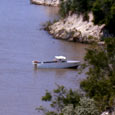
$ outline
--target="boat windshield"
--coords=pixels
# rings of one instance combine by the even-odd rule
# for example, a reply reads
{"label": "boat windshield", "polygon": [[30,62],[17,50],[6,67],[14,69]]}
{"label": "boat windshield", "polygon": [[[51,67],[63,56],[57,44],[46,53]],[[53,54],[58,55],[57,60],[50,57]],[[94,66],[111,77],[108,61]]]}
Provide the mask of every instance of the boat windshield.
{"label": "boat windshield", "polygon": [[65,62],[66,61],[66,57],[62,56],[55,56],[56,60],[58,61]]}

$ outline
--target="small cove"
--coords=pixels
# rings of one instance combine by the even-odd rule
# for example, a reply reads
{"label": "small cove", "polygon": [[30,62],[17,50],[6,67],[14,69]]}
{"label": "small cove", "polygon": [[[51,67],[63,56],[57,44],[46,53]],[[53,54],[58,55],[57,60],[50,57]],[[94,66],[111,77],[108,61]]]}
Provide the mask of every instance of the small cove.
{"label": "small cove", "polygon": [[30,0],[10,0],[10,2],[7,0],[1,0],[0,3],[0,46],[0,91],[0,115],[39,115],[35,110],[37,106],[44,104],[41,100],[41,98],[44,94],[46,89],[51,90],[55,88],[57,84],[63,85],[69,88],[78,88],[79,81],[84,78],[84,74],[78,76],[77,70],[67,69],[40,69],[34,70],[32,63],[32,60],[41,60],[39,61],[49,60],[53,59],[55,55],[63,55],[70,59],[76,59],[82,61],[85,54],[85,48],[88,46],[84,44],[68,42],[55,39],[45,31],[41,30],[42,24],[49,20],[54,20],[57,16],[57,10],[52,7],[47,7],[34,5],[30,4]]}

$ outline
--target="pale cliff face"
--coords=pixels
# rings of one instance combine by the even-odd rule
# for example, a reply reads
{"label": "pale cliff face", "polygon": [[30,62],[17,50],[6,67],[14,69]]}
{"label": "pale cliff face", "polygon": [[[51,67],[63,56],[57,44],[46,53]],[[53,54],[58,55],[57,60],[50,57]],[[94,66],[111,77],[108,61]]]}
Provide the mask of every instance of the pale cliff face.
{"label": "pale cliff face", "polygon": [[58,6],[60,2],[60,0],[31,0],[31,2],[36,4],[43,5],[56,6]]}
{"label": "pale cliff face", "polygon": [[[101,36],[103,35],[102,29],[103,29],[105,25],[104,24],[100,26],[96,25],[93,24],[92,19],[93,21],[93,17],[92,13],[89,13],[89,21],[83,21],[83,15],[79,15],[79,16],[76,14],[71,15],[73,16],[68,16],[67,18],[60,20],[49,27],[50,31],[49,32],[55,36],[53,37],[59,38],[71,40],[76,39],[76,41],[86,42],[95,41],[99,41]],[[71,34],[73,35],[70,35]],[[69,37],[71,38],[68,38]]]}
{"label": "pale cliff face", "polygon": [[[96,41],[100,41],[100,39],[103,34],[102,29],[103,29],[105,25],[104,24],[99,26],[100,25],[94,25],[92,21],[93,19],[93,14],[91,13],[89,13],[89,21],[83,21],[83,15],[79,15],[79,16],[76,14],[70,15],[64,19],[60,20],[57,22],[48,27],[50,31],[48,32],[51,34],[56,38],[64,39],[67,40],[72,41],[89,42]],[[43,5],[56,6],[58,6],[60,2],[60,0],[31,0],[32,3]]]}

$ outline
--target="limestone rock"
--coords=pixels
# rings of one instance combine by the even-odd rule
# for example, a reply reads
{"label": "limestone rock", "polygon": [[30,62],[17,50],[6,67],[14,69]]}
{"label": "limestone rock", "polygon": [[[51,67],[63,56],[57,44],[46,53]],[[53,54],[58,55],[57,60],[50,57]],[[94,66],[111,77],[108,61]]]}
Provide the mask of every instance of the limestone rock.
{"label": "limestone rock", "polygon": [[50,29],[49,33],[52,34],[53,34],[54,37],[63,39],[71,41],[75,41],[86,42],[91,43],[89,42],[98,41],[96,42],[100,41],[100,39],[103,34],[102,29],[103,29],[105,25],[104,24],[99,26],[100,25],[94,25],[92,21],[93,20],[93,16],[92,13],[89,13],[89,21],[83,21],[83,16],[81,15],[78,16],[77,14],[73,14],[72,16],[69,16],[64,19],[61,19],[57,22],[49,26],[49,31]]}
{"label": "limestone rock", "polygon": [[40,5],[44,5],[55,6],[59,6],[60,2],[60,0],[31,0],[31,4],[32,3]]}

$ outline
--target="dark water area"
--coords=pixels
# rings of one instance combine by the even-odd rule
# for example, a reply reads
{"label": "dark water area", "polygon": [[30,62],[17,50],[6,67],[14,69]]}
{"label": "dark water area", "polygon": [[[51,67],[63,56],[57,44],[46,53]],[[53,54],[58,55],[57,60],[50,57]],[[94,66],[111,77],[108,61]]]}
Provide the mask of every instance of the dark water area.
{"label": "dark water area", "polygon": [[35,108],[42,104],[47,105],[41,101],[41,98],[44,94],[46,89],[51,90],[55,88],[57,84],[63,85],[69,88],[79,88],[79,82],[85,75],[78,75],[77,70],[73,69],[40,69],[34,70],[32,63],[32,60],[51,60],[54,56],[59,55],[63,55],[70,59],[75,59],[83,61],[83,57],[85,53],[85,49],[87,45],[76,43],[69,42],[53,39],[46,31],[40,30],[42,24],[49,20],[54,20],[57,16],[57,12],[56,8],[50,7],[39,6],[30,4],[30,0],[0,0],[0,115],[39,115]]}

